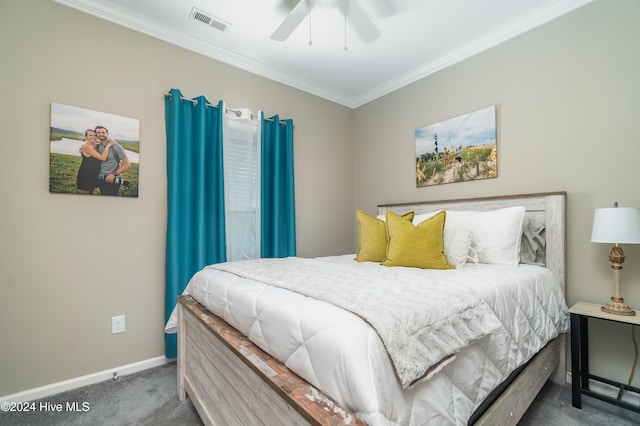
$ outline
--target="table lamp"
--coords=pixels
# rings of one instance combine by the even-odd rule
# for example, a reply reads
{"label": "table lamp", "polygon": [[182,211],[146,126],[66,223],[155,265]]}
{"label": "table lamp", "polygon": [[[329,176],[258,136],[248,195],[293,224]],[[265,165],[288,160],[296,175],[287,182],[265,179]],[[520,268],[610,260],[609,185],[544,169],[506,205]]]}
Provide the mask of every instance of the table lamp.
{"label": "table lamp", "polygon": [[640,244],[640,208],[630,207],[618,207],[617,201],[612,208],[601,208],[595,210],[592,232],[591,241],[599,243],[613,243],[614,245],[609,254],[609,259],[613,271],[614,289],[614,295],[607,304],[601,307],[602,311],[613,314],[634,316],[636,312],[626,305],[621,294],[620,277],[620,272],[622,268],[622,264],[625,260],[625,256],[623,251],[619,244]]}

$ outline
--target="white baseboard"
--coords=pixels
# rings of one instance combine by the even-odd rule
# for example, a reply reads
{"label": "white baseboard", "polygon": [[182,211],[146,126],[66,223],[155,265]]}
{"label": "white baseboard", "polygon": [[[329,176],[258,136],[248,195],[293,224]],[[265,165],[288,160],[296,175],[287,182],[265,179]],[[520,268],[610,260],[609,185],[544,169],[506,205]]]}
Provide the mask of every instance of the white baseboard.
{"label": "white baseboard", "polygon": [[28,390],[4,396],[0,396],[0,402],[23,402],[37,400],[52,395],[110,379],[121,376],[137,372],[150,368],[159,366],[174,361],[163,356],[149,359],[83,376],[70,379]]}

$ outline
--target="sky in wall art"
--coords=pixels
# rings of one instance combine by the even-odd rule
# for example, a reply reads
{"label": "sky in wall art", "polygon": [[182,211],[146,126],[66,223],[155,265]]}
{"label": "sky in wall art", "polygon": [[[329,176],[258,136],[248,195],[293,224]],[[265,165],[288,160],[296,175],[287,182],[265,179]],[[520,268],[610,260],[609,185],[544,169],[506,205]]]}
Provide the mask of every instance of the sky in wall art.
{"label": "sky in wall art", "polygon": [[[51,127],[49,144],[50,156],[50,193],[67,193],[93,195],[113,195],[125,197],[138,197],[139,185],[140,121],[136,119],[57,103],[51,103]],[[101,134],[105,141],[100,140]]]}
{"label": "sky in wall art", "polygon": [[416,186],[421,187],[497,177],[497,154],[496,107],[494,105],[440,122],[415,129],[416,165]]}

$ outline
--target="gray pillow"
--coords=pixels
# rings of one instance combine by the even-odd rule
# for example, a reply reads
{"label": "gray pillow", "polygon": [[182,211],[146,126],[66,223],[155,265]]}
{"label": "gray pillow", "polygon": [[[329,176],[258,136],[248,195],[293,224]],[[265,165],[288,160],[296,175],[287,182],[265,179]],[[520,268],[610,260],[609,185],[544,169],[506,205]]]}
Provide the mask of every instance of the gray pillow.
{"label": "gray pillow", "polygon": [[545,249],[546,245],[545,236],[545,223],[532,217],[525,217],[523,227],[523,234],[521,240],[520,262],[526,264],[545,265]]}

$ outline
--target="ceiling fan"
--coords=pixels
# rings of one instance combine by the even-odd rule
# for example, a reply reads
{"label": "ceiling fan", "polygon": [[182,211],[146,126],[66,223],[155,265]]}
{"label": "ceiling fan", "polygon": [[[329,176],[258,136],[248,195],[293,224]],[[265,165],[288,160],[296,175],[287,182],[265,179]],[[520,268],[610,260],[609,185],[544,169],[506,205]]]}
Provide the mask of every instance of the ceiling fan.
{"label": "ceiling fan", "polygon": [[356,0],[300,0],[289,14],[274,32],[271,36],[271,39],[277,41],[285,41],[298,26],[310,13],[315,7],[332,8],[339,9],[341,13],[345,16],[346,20],[353,29],[364,42],[370,42],[379,37],[380,33],[365,11]]}

